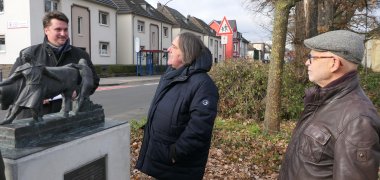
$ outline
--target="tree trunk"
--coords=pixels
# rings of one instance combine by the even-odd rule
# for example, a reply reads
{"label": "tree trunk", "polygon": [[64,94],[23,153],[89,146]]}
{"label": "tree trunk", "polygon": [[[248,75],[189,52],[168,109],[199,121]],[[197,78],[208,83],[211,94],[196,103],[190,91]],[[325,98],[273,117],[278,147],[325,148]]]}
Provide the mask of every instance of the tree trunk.
{"label": "tree trunk", "polygon": [[271,52],[272,58],[270,64],[268,82],[266,100],[266,106],[264,124],[264,128],[266,132],[270,133],[274,133],[279,131],[280,127],[281,99],[281,83],[283,67],[284,59],[285,48],[287,29],[289,15],[291,7],[293,7],[295,3],[295,0],[280,0],[275,2],[275,11],[274,18],[273,37],[272,54]]}
{"label": "tree trunk", "polygon": [[309,38],[317,35],[318,33],[318,29],[317,31],[318,25],[318,0],[307,0],[308,3],[307,4],[305,12],[306,16],[306,30],[305,28],[306,34],[306,38]]}
{"label": "tree trunk", "polygon": [[307,82],[308,78],[307,77],[307,72],[304,63],[306,59],[306,55],[311,51],[304,46],[303,41],[308,38],[312,37],[318,34],[317,28],[318,26],[318,0],[304,0],[296,4],[295,13],[295,38],[294,45],[296,57],[295,59],[294,66],[295,66],[298,80],[300,83]]}

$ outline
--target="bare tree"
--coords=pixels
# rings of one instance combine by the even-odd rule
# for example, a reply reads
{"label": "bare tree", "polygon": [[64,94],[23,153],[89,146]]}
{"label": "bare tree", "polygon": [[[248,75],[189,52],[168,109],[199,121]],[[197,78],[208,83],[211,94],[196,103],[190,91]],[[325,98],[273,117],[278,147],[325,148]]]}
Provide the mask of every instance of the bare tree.
{"label": "bare tree", "polygon": [[281,84],[283,65],[284,61],[285,47],[289,15],[290,9],[295,6],[295,3],[300,0],[278,0],[273,2],[275,7],[274,22],[273,32],[272,37],[273,41],[272,48],[272,57],[269,70],[268,82],[266,100],[267,98],[264,122],[265,131],[271,133],[279,131],[280,127],[281,91]]}
{"label": "bare tree", "polygon": [[[333,0],[335,1],[327,0],[250,0],[251,3],[255,3],[257,11],[255,12],[260,12],[266,9],[268,11],[274,10],[274,25],[272,35],[272,39],[273,43],[272,48],[272,58],[270,66],[266,99],[266,106],[264,123],[265,131],[270,133],[279,131],[281,103],[281,88],[283,64],[285,49],[285,45],[287,33],[293,38],[293,42],[296,49],[296,61],[298,64],[303,66],[303,62],[308,51],[303,47],[303,40],[311,37],[323,32],[339,29],[348,29],[348,28],[353,17],[357,15],[358,10],[368,7],[368,3],[378,4],[378,1],[372,0],[367,1],[365,0]],[[289,16],[290,10],[297,4],[294,13],[294,25],[290,26],[294,32],[292,33],[288,33]]]}

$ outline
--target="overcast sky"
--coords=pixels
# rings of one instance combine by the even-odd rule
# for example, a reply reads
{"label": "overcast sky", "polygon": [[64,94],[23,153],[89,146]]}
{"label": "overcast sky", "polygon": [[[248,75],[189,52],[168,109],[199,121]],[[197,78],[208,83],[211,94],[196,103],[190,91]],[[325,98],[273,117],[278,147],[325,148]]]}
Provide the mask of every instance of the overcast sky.
{"label": "overcast sky", "polygon": [[185,16],[190,15],[198,18],[209,24],[212,20],[216,20],[221,21],[225,15],[228,20],[236,20],[237,24],[237,30],[242,33],[244,38],[251,42],[268,42],[271,38],[270,29],[271,31],[271,19],[261,14],[255,14],[247,9],[247,0],[144,0],[151,5],[156,8],[158,2],[165,4],[171,8],[175,9]]}

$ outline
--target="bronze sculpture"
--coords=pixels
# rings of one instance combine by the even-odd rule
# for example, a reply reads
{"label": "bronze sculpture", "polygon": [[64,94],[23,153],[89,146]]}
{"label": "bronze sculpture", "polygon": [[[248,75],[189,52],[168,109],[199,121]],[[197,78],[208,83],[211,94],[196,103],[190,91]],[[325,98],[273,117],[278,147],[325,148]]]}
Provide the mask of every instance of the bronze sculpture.
{"label": "bronze sculpture", "polygon": [[43,100],[52,98],[60,94],[62,95],[62,107],[60,112],[64,117],[68,117],[70,109],[72,111],[72,96],[74,92],[78,92],[76,99],[78,104],[74,110],[74,114],[78,112],[83,105],[83,101],[88,98],[94,83],[91,76],[91,70],[83,60],[78,64],[70,64],[58,67],[46,67],[42,65],[34,63],[33,57],[29,54],[25,53],[23,56],[25,64],[17,68],[15,72],[7,79],[0,83],[0,96],[1,108],[4,110],[8,109],[8,112],[5,118],[0,124],[0,125],[9,124],[13,121],[22,108],[29,108],[31,109],[34,122],[38,122],[43,121],[41,109]]}
{"label": "bronze sculpture", "polygon": [[81,78],[81,82],[80,87],[78,90],[76,100],[77,105],[75,109],[73,109],[73,112],[76,113],[80,111],[80,109],[85,101],[89,100],[89,96],[91,95],[91,91],[94,87],[94,81],[93,74],[91,69],[88,65],[86,60],[84,59],[80,59],[78,63],[79,64],[69,64],[73,67],[79,70],[79,71]]}
{"label": "bronze sculpture", "polygon": [[26,53],[22,55],[22,60],[26,63],[17,68],[13,74],[6,80],[0,83],[0,86],[8,85],[13,83],[22,78],[26,79],[25,80],[25,86],[21,90],[16,100],[11,107],[6,115],[5,120],[0,124],[6,124],[11,123],[18,113],[20,112],[21,108],[31,108],[32,116],[35,121],[42,121],[41,108],[43,99],[43,93],[41,84],[42,82],[42,76],[45,75],[60,82],[60,79],[56,75],[51,73],[47,71],[44,65],[34,63],[33,58],[30,54]]}

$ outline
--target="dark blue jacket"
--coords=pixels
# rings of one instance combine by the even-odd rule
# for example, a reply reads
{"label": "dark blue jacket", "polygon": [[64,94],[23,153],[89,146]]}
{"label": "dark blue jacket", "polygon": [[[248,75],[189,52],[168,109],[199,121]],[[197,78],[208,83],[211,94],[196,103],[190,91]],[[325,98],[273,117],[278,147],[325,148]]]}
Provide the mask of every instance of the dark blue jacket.
{"label": "dark blue jacket", "polygon": [[208,157],[214,121],[217,113],[217,104],[219,99],[218,90],[214,83],[207,73],[211,69],[212,63],[211,53],[206,47],[200,56],[189,66],[185,66],[176,70],[170,69],[162,76],[148,114],[148,120],[145,128],[143,141],[136,167],[136,168],[145,173],[158,179],[202,179]]}

